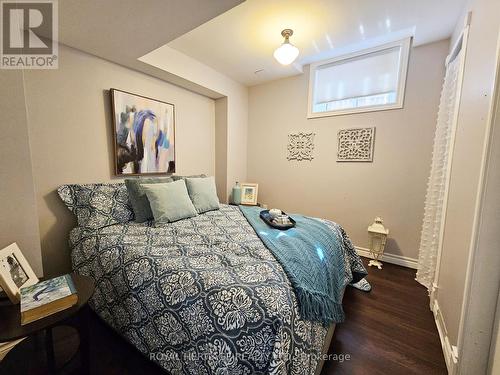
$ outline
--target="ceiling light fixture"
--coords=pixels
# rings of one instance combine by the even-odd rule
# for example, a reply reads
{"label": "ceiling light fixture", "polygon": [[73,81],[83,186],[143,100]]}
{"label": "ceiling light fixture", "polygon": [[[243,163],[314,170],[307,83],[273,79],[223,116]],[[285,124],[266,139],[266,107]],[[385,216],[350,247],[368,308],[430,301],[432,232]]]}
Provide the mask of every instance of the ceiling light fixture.
{"label": "ceiling light fixture", "polygon": [[293,30],[289,29],[285,29],[280,33],[285,39],[281,46],[277,48],[274,52],[274,57],[280,64],[285,65],[289,65],[298,57],[299,53],[299,49],[290,43],[289,39],[293,34]]}

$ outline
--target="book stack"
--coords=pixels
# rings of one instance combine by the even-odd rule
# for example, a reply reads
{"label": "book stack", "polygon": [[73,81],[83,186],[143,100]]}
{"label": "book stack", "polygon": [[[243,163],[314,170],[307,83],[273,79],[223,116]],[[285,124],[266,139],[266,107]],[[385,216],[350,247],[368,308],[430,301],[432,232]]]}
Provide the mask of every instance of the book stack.
{"label": "book stack", "polygon": [[21,301],[21,326],[34,321],[48,316],[71,307],[77,303],[78,298],[73,281],[70,275],[65,275],[40,282],[34,285],[20,289]]}
{"label": "book stack", "polygon": [[0,361],[2,361],[2,360],[13,347],[23,340],[25,339],[23,338],[21,338],[10,342],[6,342],[0,343]]}

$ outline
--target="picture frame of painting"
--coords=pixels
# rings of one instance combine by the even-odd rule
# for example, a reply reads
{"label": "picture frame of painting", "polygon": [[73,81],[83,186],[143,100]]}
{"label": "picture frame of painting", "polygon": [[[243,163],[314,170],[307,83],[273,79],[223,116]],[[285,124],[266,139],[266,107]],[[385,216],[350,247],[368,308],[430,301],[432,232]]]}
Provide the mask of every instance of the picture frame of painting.
{"label": "picture frame of painting", "polygon": [[0,285],[7,295],[13,304],[18,304],[20,300],[20,288],[33,285],[39,282],[39,280],[23,255],[17,244],[13,243],[0,251]]}
{"label": "picture frame of painting", "polygon": [[244,205],[257,205],[258,191],[258,184],[254,183],[242,183],[241,185],[240,183],[241,189],[241,204]]}
{"label": "picture frame of painting", "polygon": [[112,88],[110,92],[113,118],[112,125],[114,151],[115,177],[171,174],[175,172],[175,106],[170,103]]}

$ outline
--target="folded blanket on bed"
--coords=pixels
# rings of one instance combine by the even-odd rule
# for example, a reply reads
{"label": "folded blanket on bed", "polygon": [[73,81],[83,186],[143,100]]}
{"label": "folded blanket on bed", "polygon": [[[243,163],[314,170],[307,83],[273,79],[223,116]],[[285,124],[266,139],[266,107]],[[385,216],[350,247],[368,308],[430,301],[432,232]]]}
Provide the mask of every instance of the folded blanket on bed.
{"label": "folded blanket on bed", "polygon": [[[285,231],[270,227],[258,216],[262,208],[239,206],[245,217],[263,242],[281,264],[290,281],[298,299],[300,314],[304,319],[322,322],[324,324],[336,323],[344,321],[344,314],[341,303],[342,295],[345,285],[345,265],[342,249],[342,244],[329,227],[319,220],[299,215],[292,215],[296,223],[296,227]],[[365,275],[359,275],[360,279]]]}

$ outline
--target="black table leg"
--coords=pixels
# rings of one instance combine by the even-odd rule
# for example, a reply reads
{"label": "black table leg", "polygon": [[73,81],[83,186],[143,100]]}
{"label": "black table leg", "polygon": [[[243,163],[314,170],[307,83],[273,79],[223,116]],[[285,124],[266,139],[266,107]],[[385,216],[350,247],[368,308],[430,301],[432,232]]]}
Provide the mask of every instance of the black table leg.
{"label": "black table leg", "polygon": [[89,320],[90,308],[87,306],[82,309],[79,315],[79,322],[78,327],[80,342],[81,371],[82,374],[89,374],[90,364],[90,355],[89,332]]}
{"label": "black table leg", "polygon": [[45,329],[45,346],[47,358],[47,362],[49,374],[55,374],[56,372],[55,360],[54,349],[53,341],[52,328],[50,327]]}

